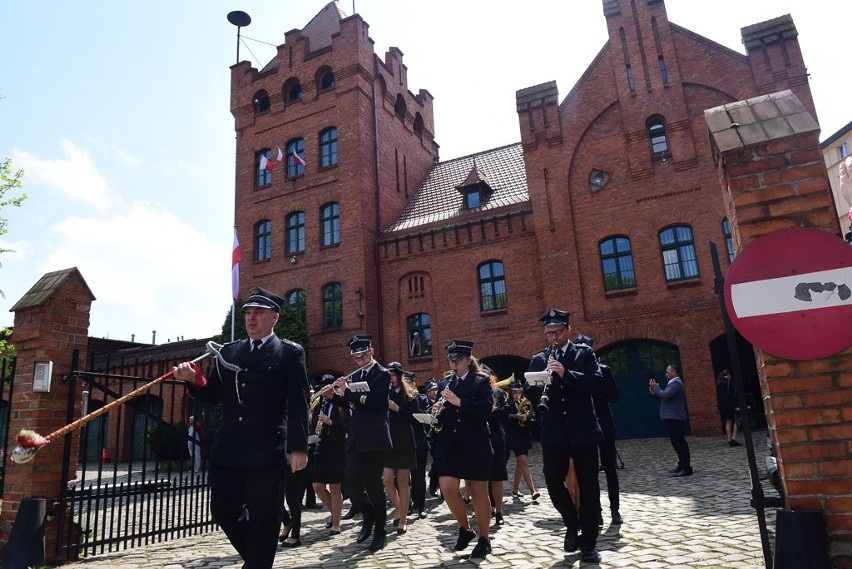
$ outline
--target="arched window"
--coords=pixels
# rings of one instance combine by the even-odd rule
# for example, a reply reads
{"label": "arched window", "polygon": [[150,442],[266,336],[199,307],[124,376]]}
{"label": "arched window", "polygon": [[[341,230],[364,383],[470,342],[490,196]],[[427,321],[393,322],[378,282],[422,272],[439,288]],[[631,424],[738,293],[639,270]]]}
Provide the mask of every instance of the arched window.
{"label": "arched window", "polygon": [[257,152],[255,156],[255,187],[262,187],[271,183],[272,169],[272,155],[271,150],[267,148]]}
{"label": "arched window", "polygon": [[658,115],[649,119],[647,125],[648,133],[653,157],[662,157],[669,154],[669,147],[667,139],[664,119]]}
{"label": "arched window", "polygon": [[503,263],[499,261],[493,260],[481,264],[478,268],[478,278],[480,293],[480,305],[481,311],[486,311],[506,308],[507,303],[505,277]]}
{"label": "arched window", "polygon": [[340,242],[340,225],[339,204],[336,202],[331,202],[322,206],[320,211],[321,217],[321,246],[328,246],[336,244]]}
{"label": "arched window", "polygon": [[300,289],[296,289],[288,292],[285,296],[287,302],[290,307],[303,322],[305,322],[306,316],[306,294],[304,290]]}
{"label": "arched window", "polygon": [[305,251],[305,217],[303,211],[297,211],[286,216],[285,221],[285,249],[287,254],[293,254]]}
{"label": "arched window", "polygon": [[271,220],[265,219],[255,224],[253,233],[254,239],[254,254],[253,256],[255,261],[271,259]]}
{"label": "arched window", "polygon": [[270,100],[268,95],[265,90],[260,90],[253,96],[252,102],[255,115],[270,110]]}
{"label": "arched window", "polygon": [[724,218],[722,221],[723,232],[729,258],[729,262],[733,262],[735,255],[735,251],[729,222],[727,218]]}
{"label": "arched window", "polygon": [[287,178],[293,178],[304,174],[305,167],[304,150],[304,141],[300,138],[289,141],[286,145]]}
{"label": "arched window", "polygon": [[407,332],[409,356],[413,357],[432,355],[432,344],[430,318],[429,314],[425,313],[417,313],[407,317]]}
{"label": "arched window", "polygon": [[599,246],[605,291],[628,288],[632,288],[636,286],[635,274],[629,237],[617,236],[608,238],[600,242]]}
{"label": "arched window", "polygon": [[303,97],[303,93],[301,85],[298,79],[294,78],[290,78],[284,84],[283,89],[283,93],[286,103],[292,103],[301,101]]}
{"label": "arched window", "polygon": [[413,128],[414,132],[417,136],[422,137],[424,128],[424,123],[421,113],[417,112],[414,119]]}
{"label": "arched window", "polygon": [[666,281],[671,282],[699,277],[699,273],[692,230],[689,226],[680,225],[667,228],[659,233],[660,244],[664,266]]}
{"label": "arched window", "polygon": [[397,117],[401,120],[405,120],[406,110],[406,104],[402,94],[398,94],[396,100],[394,107],[394,112]]}
{"label": "arched window", "polygon": [[335,88],[335,80],[334,75],[330,68],[325,66],[318,70],[316,81],[319,86],[319,91],[326,91]]}
{"label": "arched window", "polygon": [[343,310],[342,309],[342,288],[340,283],[330,283],[322,288],[323,320],[323,329],[338,328],[342,325]]}
{"label": "arched window", "polygon": [[333,126],[320,132],[319,137],[320,168],[325,168],[337,164],[338,158],[338,142],[337,129]]}

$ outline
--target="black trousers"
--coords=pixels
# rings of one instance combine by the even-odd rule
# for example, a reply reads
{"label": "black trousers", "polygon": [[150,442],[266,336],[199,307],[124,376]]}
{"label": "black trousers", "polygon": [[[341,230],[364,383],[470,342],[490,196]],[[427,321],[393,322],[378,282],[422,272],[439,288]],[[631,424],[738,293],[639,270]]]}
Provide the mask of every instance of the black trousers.
{"label": "black trousers", "polygon": [[[542,445],[543,470],[546,484],[552,503],[560,514],[568,531],[576,532],[578,528],[583,531],[578,538],[578,545],[583,550],[595,548],[599,530],[597,522],[600,511],[600,490],[598,480],[598,460],[597,443],[567,447],[561,447]],[[571,458],[574,459],[580,497],[580,510],[578,514],[565,484]]]}
{"label": "black trousers", "polygon": [[358,508],[363,517],[364,525],[374,524],[377,531],[385,532],[386,516],[386,502],[383,483],[384,451],[360,453],[350,451],[346,453],[344,483],[353,506]]}
{"label": "black trousers", "polygon": [[667,427],[671,443],[678,456],[678,468],[690,470],[691,468],[690,451],[684,435],[685,427],[685,422],[680,420],[670,419],[664,419]]}
{"label": "black trousers", "polygon": [[416,467],[411,473],[411,495],[414,507],[418,512],[425,509],[426,485],[426,465],[428,453],[428,448],[416,449]]}
{"label": "black trousers", "polygon": [[[304,493],[305,481],[305,470],[301,470],[293,473],[289,465],[285,465],[284,469],[283,482],[284,490],[281,503],[281,523],[291,526],[289,536],[295,539],[300,539],[300,532],[302,509],[302,497]],[[286,507],[283,499],[286,498]]]}
{"label": "black trousers", "polygon": [[614,437],[606,437],[598,445],[600,461],[606,476],[607,489],[610,506],[611,511],[615,512],[619,510],[619,482],[617,472],[617,455]]}
{"label": "black trousers", "polygon": [[[284,468],[280,465],[257,467],[223,467],[210,464],[209,481],[211,488],[211,514],[244,561],[243,569],[268,569],[272,567],[278,544],[278,535],[280,524],[280,496]],[[244,505],[248,511],[248,520],[242,519]]]}

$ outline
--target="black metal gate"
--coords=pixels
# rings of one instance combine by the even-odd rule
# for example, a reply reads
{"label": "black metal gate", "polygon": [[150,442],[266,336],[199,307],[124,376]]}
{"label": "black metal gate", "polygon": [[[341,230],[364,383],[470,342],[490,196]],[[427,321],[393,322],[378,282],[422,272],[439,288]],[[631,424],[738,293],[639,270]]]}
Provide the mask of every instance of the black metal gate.
{"label": "black metal gate", "polygon": [[0,360],[0,496],[3,495],[5,476],[7,450],[9,437],[8,436],[10,416],[10,405],[13,389],[13,383],[15,372],[16,358],[12,357],[2,357]]}
{"label": "black metal gate", "polygon": [[[209,510],[209,490],[204,459],[199,471],[194,471],[189,452],[199,444],[205,451],[208,441],[199,442],[188,435],[186,419],[193,414],[209,434],[214,432],[218,422],[218,410],[197,402],[189,397],[183,382],[165,381],[157,384],[147,393],[114,407],[85,425],[81,431],[79,449],[72,447],[73,433],[65,437],[62,485],[48,511],[59,519],[55,563],[208,532],[217,529]],[[79,353],[75,351],[69,380],[68,423],[74,421],[75,402],[82,401],[82,415],[111,403],[168,371],[181,357],[172,353],[176,360],[138,356],[90,355],[85,371],[79,371]]]}

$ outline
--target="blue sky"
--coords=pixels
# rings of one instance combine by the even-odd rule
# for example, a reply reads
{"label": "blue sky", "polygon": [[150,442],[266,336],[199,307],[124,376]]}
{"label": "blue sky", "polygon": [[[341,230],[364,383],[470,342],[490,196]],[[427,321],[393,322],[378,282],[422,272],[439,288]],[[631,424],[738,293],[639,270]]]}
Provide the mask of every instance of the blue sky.
{"label": "blue sky", "polygon": [[[26,171],[24,182],[29,198],[20,209],[3,209],[10,231],[0,242],[16,252],[0,255],[0,325],[12,325],[11,306],[46,272],[78,266],[97,299],[92,308],[91,336],[149,341],[156,329],[158,342],[217,334],[230,305],[230,253],[233,231],[234,133],[230,110],[230,67],[236,60],[236,30],[225,18],[231,10],[243,10],[253,17],[239,55],[259,68],[269,61],[288,30],[303,27],[327,2],[322,0],[152,1],[131,3],[82,0],[46,4],[27,0],[4,0],[0,5],[0,35],[6,55],[0,85],[0,156],[9,156]],[[391,45],[403,50],[411,90],[427,89],[435,98],[435,129],[443,160],[519,141],[514,92],[519,89],[555,79],[564,98],[607,39],[601,1],[530,0],[513,5],[481,0],[395,0],[356,0],[355,8],[370,25],[370,34],[381,57]],[[843,104],[848,97],[848,32],[835,2],[775,0],[668,0],[669,20],[743,54],[739,28],[789,13],[796,23],[825,139],[852,120]],[[351,15],[354,3],[345,0],[339,5]]]}

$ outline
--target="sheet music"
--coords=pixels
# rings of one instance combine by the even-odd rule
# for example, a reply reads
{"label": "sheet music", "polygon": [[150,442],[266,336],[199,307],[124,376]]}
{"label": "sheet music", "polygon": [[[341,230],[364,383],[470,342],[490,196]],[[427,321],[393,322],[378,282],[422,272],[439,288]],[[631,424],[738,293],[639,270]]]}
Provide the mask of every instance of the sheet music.
{"label": "sheet music", "polygon": [[369,392],[370,390],[369,384],[365,381],[361,381],[359,382],[355,382],[348,385],[349,390],[356,393]]}
{"label": "sheet music", "polygon": [[435,423],[435,417],[429,413],[413,413],[412,416],[418,421],[423,424],[430,425]]}
{"label": "sheet music", "polygon": [[528,385],[533,386],[545,386],[550,385],[551,381],[549,374],[545,371],[539,371],[535,372],[525,372],[524,376]]}

